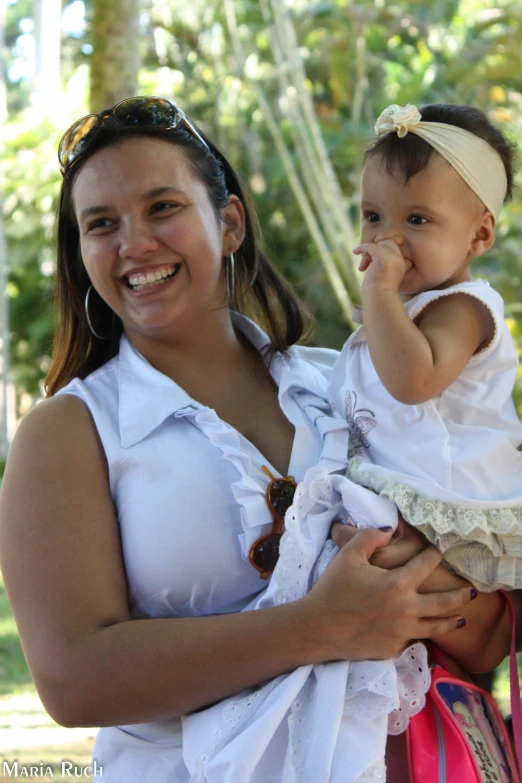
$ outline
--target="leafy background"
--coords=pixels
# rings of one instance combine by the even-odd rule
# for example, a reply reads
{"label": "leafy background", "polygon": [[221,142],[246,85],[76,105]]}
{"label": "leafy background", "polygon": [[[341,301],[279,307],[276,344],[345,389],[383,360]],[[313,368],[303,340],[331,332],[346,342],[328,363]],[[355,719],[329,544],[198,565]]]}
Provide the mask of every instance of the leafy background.
{"label": "leafy background", "polygon": [[[306,123],[284,107],[290,91],[281,89],[281,71],[288,70],[290,87],[307,92],[322,139],[341,192],[343,208],[355,238],[358,231],[358,188],[362,150],[380,111],[391,102],[403,103],[456,102],[478,105],[516,142],[522,134],[522,72],[518,64],[522,41],[522,3],[479,0],[404,2],[336,0],[322,3],[299,0],[283,3],[242,0],[222,2],[142,0],[139,6],[140,51],[139,92],[171,96],[219,143],[244,175],[258,209],[268,251],[285,275],[293,282],[318,318],[316,343],[340,348],[352,328],[335,294],[316,244],[299,206],[259,102],[260,89],[272,110],[281,138],[302,179],[306,163],[295,141],[295,128]],[[91,2],[63,3],[62,18],[76,17],[76,28],[62,31],[59,81],[56,97],[39,95],[35,75],[23,60],[33,8],[30,0],[14,0],[8,5],[4,54],[7,77],[8,118],[3,131],[4,212],[8,249],[12,379],[16,392],[17,417],[38,397],[49,360],[52,326],[52,293],[54,262],[54,217],[59,181],[55,150],[62,130],[76,117],[89,110],[89,66],[97,22]],[[519,191],[501,215],[495,248],[475,264],[475,276],[484,277],[504,296],[509,324],[517,344],[521,342],[521,271],[522,197]],[[297,82],[285,57],[292,48],[282,33],[282,61],[277,62],[272,39],[282,13],[290,16],[304,78]],[[354,260],[345,252],[337,262],[344,273]],[[318,183],[314,198],[320,202],[328,188]],[[352,300],[357,299],[356,286],[345,286]],[[231,30],[229,6],[235,15],[235,33]],[[243,61],[238,58],[235,43],[240,45]],[[328,211],[328,202],[315,208]]]}

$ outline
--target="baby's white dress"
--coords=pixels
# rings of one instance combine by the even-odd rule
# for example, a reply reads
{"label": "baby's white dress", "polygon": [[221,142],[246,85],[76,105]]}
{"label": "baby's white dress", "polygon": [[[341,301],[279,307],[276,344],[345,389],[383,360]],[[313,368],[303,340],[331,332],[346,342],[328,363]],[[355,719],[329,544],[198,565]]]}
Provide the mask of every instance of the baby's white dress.
{"label": "baby's white dress", "polygon": [[392,397],[381,382],[371,361],[366,338],[366,327],[362,326],[347,341],[333,370],[329,386],[329,398],[333,407],[346,418],[351,430],[348,478],[393,500],[407,521],[420,530],[443,552],[447,563],[481,590],[522,587],[522,452],[522,427],[511,396],[520,363],[506,323],[502,297],[484,281],[471,281],[442,290],[423,292],[404,304],[410,318],[414,321],[426,306],[440,297],[463,294],[475,297],[488,308],[494,323],[494,335],[489,345],[474,355],[460,376],[441,395],[422,404],[406,406]]}

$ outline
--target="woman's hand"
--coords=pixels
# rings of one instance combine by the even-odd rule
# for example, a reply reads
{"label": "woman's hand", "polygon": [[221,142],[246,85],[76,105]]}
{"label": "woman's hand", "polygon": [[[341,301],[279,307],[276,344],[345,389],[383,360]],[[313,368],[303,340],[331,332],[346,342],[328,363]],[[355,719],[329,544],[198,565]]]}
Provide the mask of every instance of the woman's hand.
{"label": "woman's hand", "polygon": [[[468,670],[474,672],[484,672],[495,668],[509,652],[510,631],[507,612],[502,599],[498,593],[479,593],[464,579],[451,573],[443,567],[435,567],[418,587],[416,592],[425,596],[448,595],[448,591],[468,592],[473,603],[463,602],[461,624],[445,631],[436,630],[428,635],[436,644]],[[417,553],[427,553],[435,548],[428,546],[425,537],[401,519],[397,532],[387,546],[378,548],[370,558],[372,564],[394,569],[390,574],[401,574],[404,570],[400,564],[401,560],[412,565],[422,556]],[[332,538],[337,545],[344,548],[363,532],[339,523],[332,525]],[[513,591],[512,598],[522,607],[521,591]],[[448,613],[453,621],[456,609],[449,607],[440,614]],[[518,612],[522,618],[522,609]]]}
{"label": "woman's hand", "polygon": [[[445,634],[458,628],[462,609],[471,599],[470,587],[460,588],[422,595],[418,589],[439,565],[442,556],[432,545],[414,556],[407,563],[389,571],[373,565],[370,561],[376,552],[391,542],[391,531],[361,530],[346,543],[307,596],[300,601],[307,608],[311,622],[317,623],[317,636],[323,643],[321,659],[383,659],[391,657],[403,650],[411,639]],[[343,545],[334,529],[334,541]]]}

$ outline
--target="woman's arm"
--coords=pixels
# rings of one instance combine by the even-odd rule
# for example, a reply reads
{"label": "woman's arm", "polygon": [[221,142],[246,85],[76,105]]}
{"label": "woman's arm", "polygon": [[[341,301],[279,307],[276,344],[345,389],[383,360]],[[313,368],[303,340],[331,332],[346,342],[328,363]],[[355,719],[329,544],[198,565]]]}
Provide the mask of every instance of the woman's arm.
{"label": "woman's arm", "polygon": [[[496,667],[509,652],[510,634],[509,616],[506,603],[499,592],[479,593],[473,588],[474,599],[462,609],[462,616],[466,621],[465,625],[442,635],[434,634],[430,637],[438,646],[471,672],[480,672],[489,671]],[[389,545],[376,551],[372,559],[372,563],[386,569],[394,569],[409,561],[420,552],[433,549],[425,537],[401,518],[397,532]],[[442,566],[438,566],[419,587],[419,592],[433,594],[472,586],[466,580],[451,573]],[[357,533],[356,529],[337,523],[332,527],[332,536],[337,546],[345,546]]]}
{"label": "woman's arm", "polygon": [[[433,570],[441,557],[432,550],[422,553],[402,569],[388,572],[368,564],[374,549],[387,543],[391,534],[368,530],[342,551],[308,596],[298,602],[260,611],[190,619],[129,619],[127,591],[116,512],[109,493],[106,461],[92,419],[82,402],[70,395],[43,401],[24,419],[11,448],[0,499],[0,549],[2,570],[29,667],[45,707],[56,720],[66,726],[127,724],[155,720],[189,712],[304,664],[341,658],[352,659],[388,657],[401,650],[409,638],[444,633],[455,627],[463,605],[469,601],[469,589],[433,595],[419,595],[416,588]],[[436,619],[444,610],[451,615],[448,619]]]}

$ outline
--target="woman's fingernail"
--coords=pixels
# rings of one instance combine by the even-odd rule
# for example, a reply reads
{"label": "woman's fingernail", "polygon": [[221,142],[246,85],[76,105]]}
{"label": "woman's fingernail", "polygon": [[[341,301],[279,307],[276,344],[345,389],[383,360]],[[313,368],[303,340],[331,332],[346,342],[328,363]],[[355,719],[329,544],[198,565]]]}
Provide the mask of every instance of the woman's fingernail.
{"label": "woman's fingernail", "polygon": [[465,626],[466,624],[466,620],[465,618],[461,618],[457,621],[456,628],[461,628]]}
{"label": "woman's fingernail", "polygon": [[474,600],[478,595],[478,591],[476,588],[472,588],[470,591],[471,600]]}
{"label": "woman's fingernail", "polygon": [[384,527],[380,527],[377,529],[384,532],[388,532],[392,530],[393,528],[390,526],[382,526]]}

